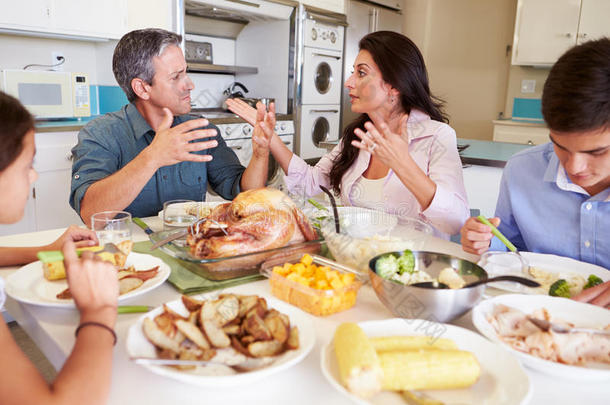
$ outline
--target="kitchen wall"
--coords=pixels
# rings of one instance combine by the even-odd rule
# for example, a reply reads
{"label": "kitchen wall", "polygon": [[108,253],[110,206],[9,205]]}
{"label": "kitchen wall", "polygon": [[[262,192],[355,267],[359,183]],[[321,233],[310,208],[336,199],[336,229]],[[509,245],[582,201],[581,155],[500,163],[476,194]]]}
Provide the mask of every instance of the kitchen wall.
{"label": "kitchen wall", "polygon": [[450,114],[450,123],[460,137],[465,138],[491,140],[493,132],[492,120],[497,119],[500,112],[504,113],[507,102],[507,84],[509,80],[510,52],[506,47],[512,44],[512,40],[517,0],[406,0],[404,13],[405,17],[405,34],[415,41],[422,52],[426,61],[433,93],[447,101],[446,111]]}
{"label": "kitchen wall", "polygon": [[[519,66],[511,66],[510,69],[507,87],[507,94],[505,104],[505,117],[509,118],[513,116],[513,104],[515,98],[526,99],[541,99],[544,83],[550,71],[550,68],[539,68]],[[524,93],[521,88],[523,80],[534,80],[535,84],[534,93]]]}

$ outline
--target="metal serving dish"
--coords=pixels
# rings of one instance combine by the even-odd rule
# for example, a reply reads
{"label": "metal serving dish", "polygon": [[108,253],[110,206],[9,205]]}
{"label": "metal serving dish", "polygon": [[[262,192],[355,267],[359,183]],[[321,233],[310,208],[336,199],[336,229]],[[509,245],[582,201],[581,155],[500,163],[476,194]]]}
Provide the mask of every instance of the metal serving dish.
{"label": "metal serving dish", "polygon": [[[320,239],[292,244],[282,247],[239,255],[225,257],[212,259],[202,259],[192,255],[189,248],[182,239],[174,241],[160,247],[159,249],[165,253],[181,261],[181,265],[192,272],[200,276],[210,280],[225,280],[255,274],[259,272],[261,263],[272,258],[278,258],[298,253],[318,253],[324,240]],[[178,232],[175,230],[156,232],[148,236],[153,243],[164,239],[173,233]]]}
{"label": "metal serving dish", "polygon": [[[403,284],[380,277],[375,271],[377,260],[382,256],[389,253],[402,254],[402,252],[389,252],[375,256],[369,262],[369,275],[373,288],[381,302],[397,317],[412,319],[424,319],[434,322],[449,322],[461,316],[473,307],[481,298],[485,289],[485,285],[459,289],[440,289],[417,287]],[[447,267],[455,268],[467,283],[488,277],[487,272],[475,263],[446,254],[422,251],[412,251],[415,258],[415,269],[425,271],[433,278],[437,278],[440,272]]]}

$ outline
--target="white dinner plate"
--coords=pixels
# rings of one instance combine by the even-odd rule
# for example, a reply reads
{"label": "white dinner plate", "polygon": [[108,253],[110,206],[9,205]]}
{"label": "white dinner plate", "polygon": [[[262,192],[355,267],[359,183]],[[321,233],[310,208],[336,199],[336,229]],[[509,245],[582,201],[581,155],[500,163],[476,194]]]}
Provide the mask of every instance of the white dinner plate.
{"label": "white dinner plate", "polygon": [[[580,275],[586,280],[589,275],[593,274],[599,277],[604,281],[610,280],[610,271],[602,267],[570,258],[550,254],[546,254],[526,252],[520,252],[530,266],[539,268],[550,273],[555,273],[559,275],[572,273]],[[490,277],[508,274],[522,276],[524,275],[518,261],[514,253],[493,252],[491,256],[487,259],[485,264],[482,260],[477,263],[485,269]],[[541,294],[544,292],[539,289],[533,289],[514,282],[500,282],[496,283],[490,283],[489,286],[510,292],[530,294]],[[526,276],[532,277],[528,273]]]}
{"label": "white dinner plate", "polygon": [[[221,204],[225,203],[226,201],[220,202],[222,201],[215,201],[207,202],[203,201],[205,202],[195,202],[196,205],[197,204],[202,204],[204,208],[205,207],[212,209]],[[181,203],[175,204],[178,208],[183,208],[184,212],[185,215],[186,213],[187,207],[193,204],[195,204],[192,202],[184,202],[186,203]],[[175,224],[169,223],[166,225],[174,227],[183,227],[186,225],[182,224]],[[163,222],[163,210],[162,210],[158,212],[158,216]]]}
{"label": "white dinner plate", "polygon": [[610,364],[598,364],[586,366],[573,366],[545,360],[512,348],[509,344],[503,342],[498,336],[494,328],[488,321],[488,315],[491,314],[495,305],[502,304],[520,310],[528,315],[534,311],[541,308],[547,309],[552,318],[556,317],[580,327],[600,328],[610,324],[610,311],[604,308],[578,302],[569,299],[542,295],[530,295],[508,294],[495,297],[481,302],[472,310],[472,318],[474,326],[485,336],[489,339],[500,344],[509,351],[517,355],[524,365],[528,367],[550,375],[573,380],[586,380],[591,381],[610,380]]}
{"label": "white dinner plate", "polygon": [[[528,402],[531,395],[531,388],[529,379],[516,358],[497,345],[490,342],[474,332],[453,325],[432,323],[425,320],[396,319],[362,322],[358,324],[368,336],[421,335],[427,335],[452,339],[460,349],[474,353],[481,366],[481,375],[478,381],[470,387],[462,389],[440,390],[429,390],[421,391],[430,397],[439,400],[448,405],[476,404],[481,405],[501,405],[524,404]],[[334,388],[357,403],[364,404],[404,405],[404,400],[396,393],[389,391],[383,391],[368,399],[361,398],[349,392],[340,382],[337,362],[332,341],[322,349],[321,360],[322,373]]]}
{"label": "white dinner plate", "polygon": [[[50,281],[44,278],[42,262],[38,261],[26,265],[7,277],[5,289],[8,295],[18,301],[41,306],[70,308],[74,308],[74,301],[70,299],[59,299],[55,296],[68,287],[67,279]],[[119,302],[141,295],[159,286],[169,277],[171,270],[169,266],[160,259],[150,255],[131,252],[127,258],[125,267],[133,265],[137,271],[147,270],[159,265],[158,275],[147,280],[138,288],[119,296]]]}
{"label": "white dinner plate", "polygon": [[[249,384],[293,366],[303,360],[311,350],[315,342],[315,332],[313,323],[309,315],[298,309],[272,297],[259,295],[267,301],[268,307],[276,309],[289,317],[291,324],[298,327],[299,335],[299,348],[295,350],[289,350],[282,354],[269,366],[251,371],[234,374],[228,374],[225,366],[218,367],[212,366],[198,367],[195,371],[181,370],[170,367],[151,365],[141,365],[154,373],[189,384],[205,387],[224,387],[241,386],[245,384]],[[142,332],[142,325],[144,318],[153,318],[163,312],[164,307],[160,306],[139,318],[137,322],[130,327],[127,338],[127,354],[131,357],[157,357],[155,349]],[[179,298],[166,304],[173,310],[184,315],[189,314]],[[203,299],[215,299],[217,294],[205,294],[194,298]],[[225,289],[222,293],[228,293]]]}

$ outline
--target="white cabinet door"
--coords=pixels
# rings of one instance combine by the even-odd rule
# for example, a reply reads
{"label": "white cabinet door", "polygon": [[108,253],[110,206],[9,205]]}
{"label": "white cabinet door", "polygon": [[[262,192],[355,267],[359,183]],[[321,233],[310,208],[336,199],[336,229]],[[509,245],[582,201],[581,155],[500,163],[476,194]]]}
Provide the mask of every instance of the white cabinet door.
{"label": "white cabinet door", "polygon": [[497,142],[519,143],[520,144],[537,145],[549,142],[550,141],[548,128],[544,127],[523,126],[513,125],[500,125],[496,124],[494,127],[493,140]]}
{"label": "white cabinet door", "polygon": [[53,22],[55,30],[60,33],[95,37],[115,39],[119,39],[126,31],[127,27],[127,7],[126,0],[54,0],[53,18]]}
{"label": "white cabinet door", "polygon": [[37,152],[34,167],[40,176],[34,185],[35,195],[36,230],[43,230],[64,227],[74,224],[81,224],[82,222],[77,214],[70,206],[68,201],[70,192],[72,162],[71,157],[71,149],[77,142],[77,132],[63,132],[53,133],[36,133],[36,142]]}
{"label": "white cabinet door", "polygon": [[51,0],[21,0],[17,1],[9,0],[2,0],[0,3],[1,8],[0,17],[0,27],[5,28],[21,30],[30,30],[49,26],[51,19]]}
{"label": "white cabinet door", "polygon": [[171,31],[174,31],[173,20],[173,0],[128,0],[127,5],[127,32],[138,29],[149,28],[159,28]]}
{"label": "white cabinet door", "polygon": [[568,49],[576,44],[577,33],[578,29],[581,0],[519,0],[518,4],[513,45],[513,51],[512,64],[517,65],[551,65]]}
{"label": "white cabinet door", "polygon": [[582,0],[580,19],[580,23],[578,31],[578,38],[577,42],[580,43],[590,40],[597,39],[606,36],[610,37],[610,0]]}

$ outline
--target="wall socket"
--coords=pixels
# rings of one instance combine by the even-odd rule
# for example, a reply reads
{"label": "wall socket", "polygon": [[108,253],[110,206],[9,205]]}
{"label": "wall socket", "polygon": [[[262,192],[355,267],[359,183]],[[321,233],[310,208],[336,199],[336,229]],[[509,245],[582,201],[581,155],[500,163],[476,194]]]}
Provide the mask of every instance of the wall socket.
{"label": "wall socket", "polygon": [[[51,65],[56,65],[60,63],[61,62],[65,62],[64,56],[63,52],[59,51],[53,51],[52,54],[52,61]],[[51,67],[51,70],[56,71],[63,71],[63,63],[59,64],[61,65]]]}
{"label": "wall socket", "polygon": [[536,84],[536,80],[522,80],[521,85],[521,93],[527,94],[528,93],[534,93],[535,91]]}

